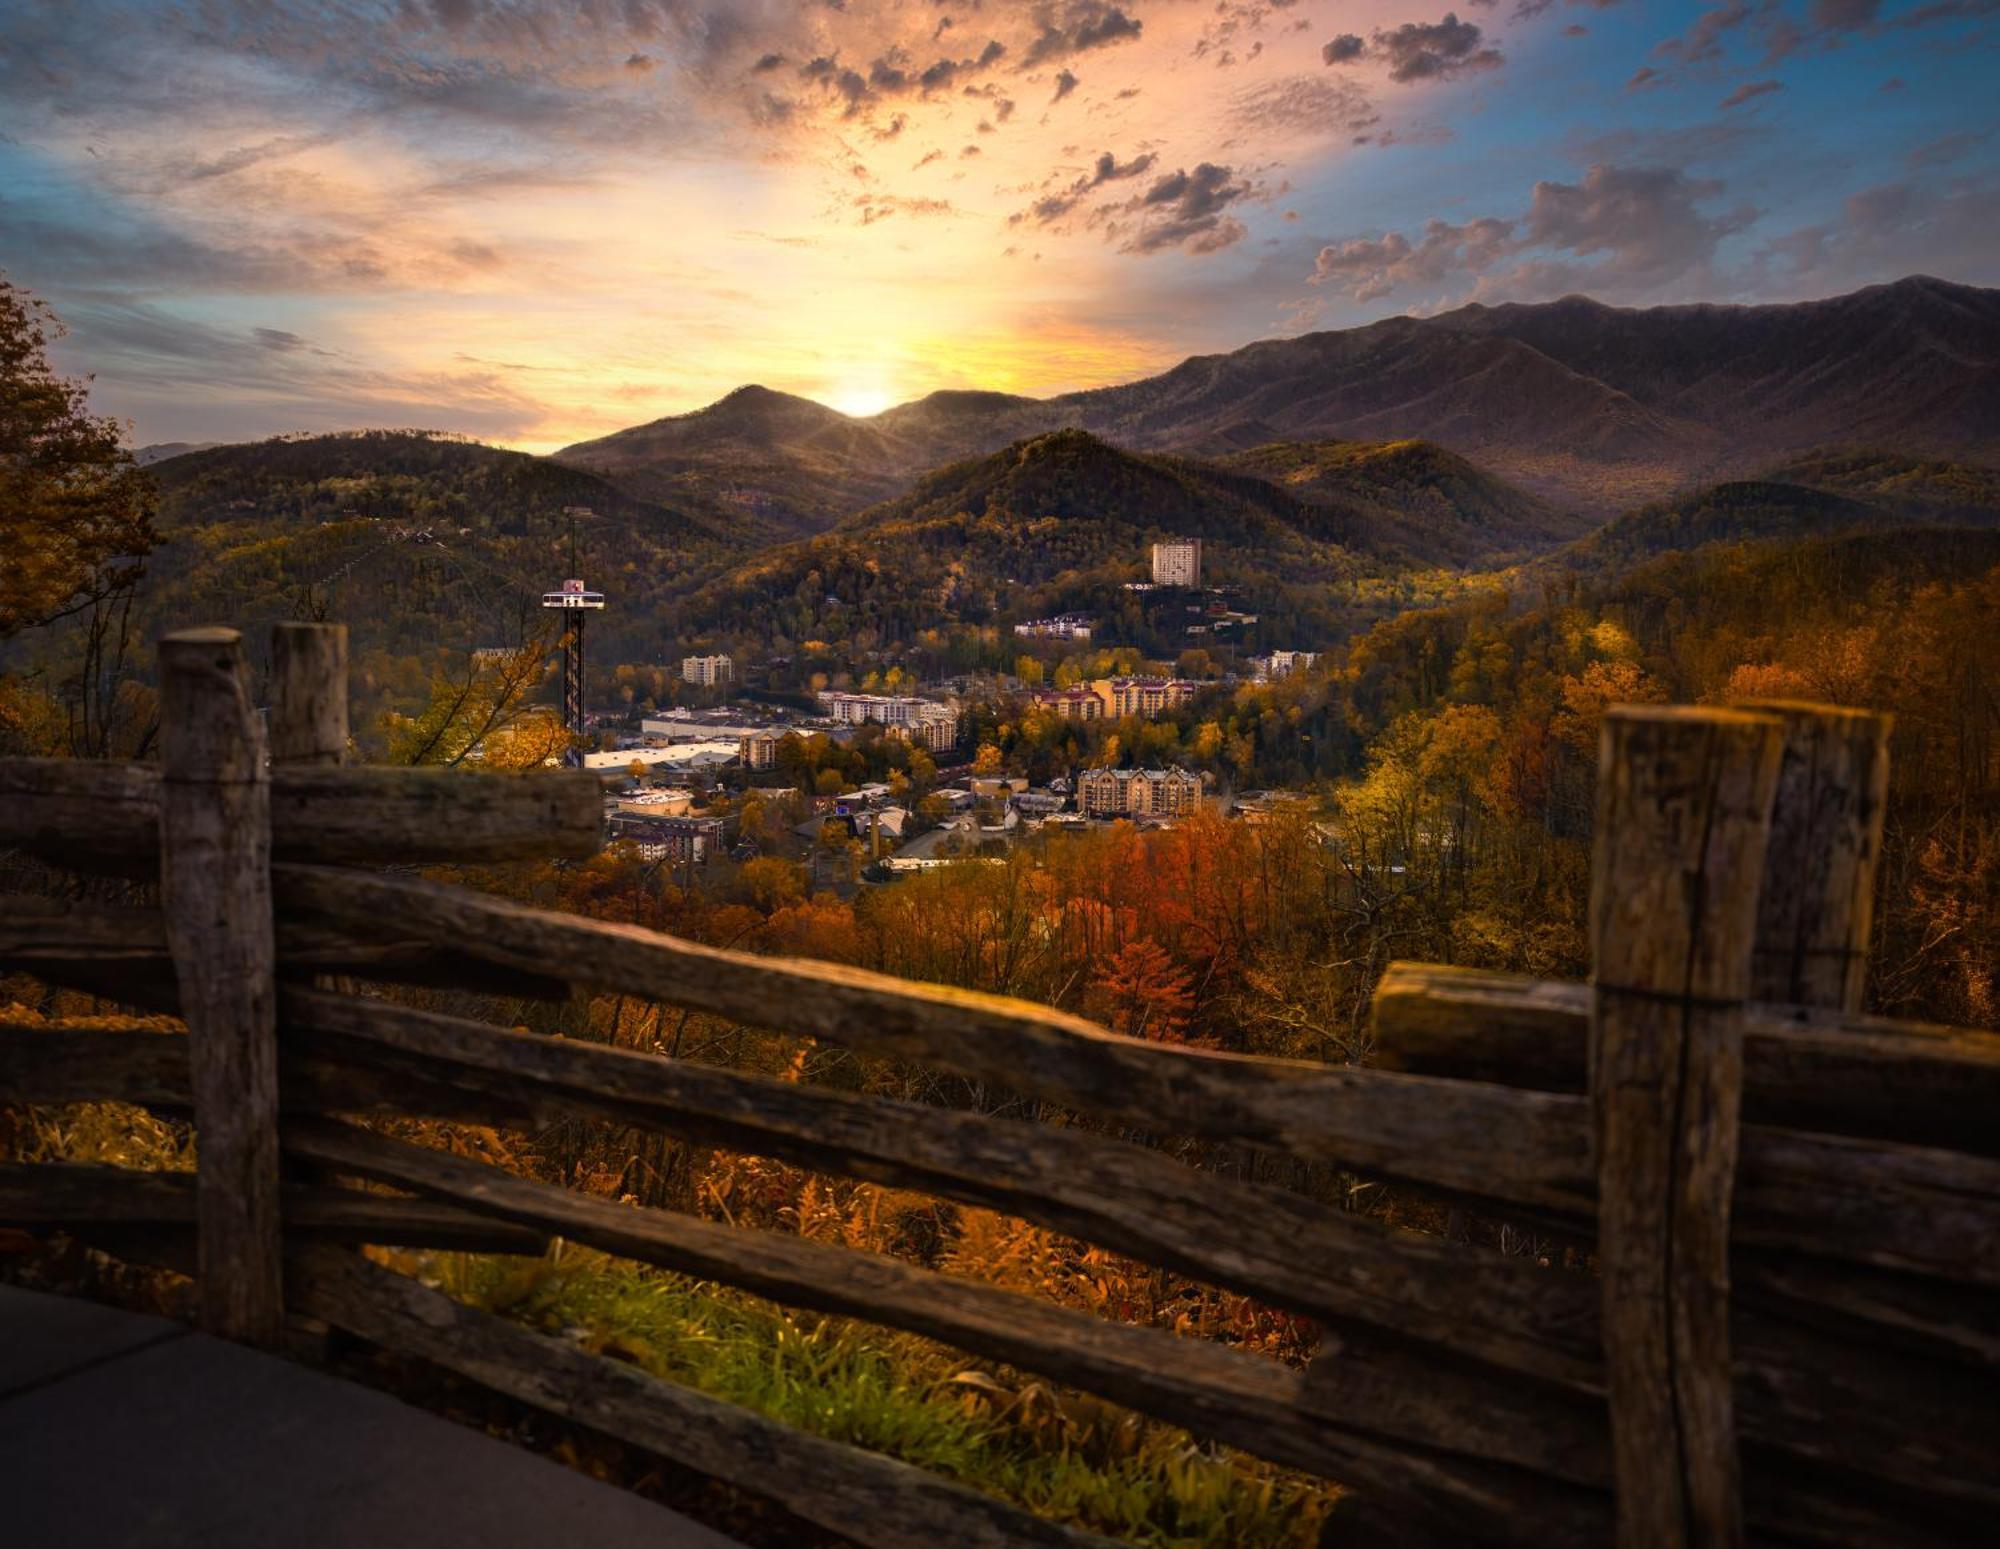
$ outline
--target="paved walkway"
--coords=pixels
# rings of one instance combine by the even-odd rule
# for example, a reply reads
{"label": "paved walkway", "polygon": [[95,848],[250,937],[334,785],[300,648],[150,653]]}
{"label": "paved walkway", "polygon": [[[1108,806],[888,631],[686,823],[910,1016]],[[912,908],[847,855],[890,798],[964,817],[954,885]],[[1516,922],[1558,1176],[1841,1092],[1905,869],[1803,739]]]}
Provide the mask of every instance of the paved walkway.
{"label": "paved walkway", "polygon": [[0,1541],[45,1549],[450,1549],[460,1544],[485,1549],[734,1549],[734,1542],[655,1504],[366,1388],[196,1333],[181,1325],[83,1301],[0,1286]]}

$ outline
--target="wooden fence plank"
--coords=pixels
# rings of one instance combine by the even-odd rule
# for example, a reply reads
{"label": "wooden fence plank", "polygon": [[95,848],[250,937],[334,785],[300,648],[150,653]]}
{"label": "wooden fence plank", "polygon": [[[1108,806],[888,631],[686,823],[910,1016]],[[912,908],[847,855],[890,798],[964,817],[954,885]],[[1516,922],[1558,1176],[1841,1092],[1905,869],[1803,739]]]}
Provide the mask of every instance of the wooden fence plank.
{"label": "wooden fence plank", "polygon": [[[126,1003],[172,1012],[179,1010],[163,916],[157,908],[0,897],[0,965],[67,987],[78,988]],[[487,962],[427,942],[353,928],[336,929],[282,915],[275,922],[278,969],[282,976],[340,975],[391,984],[466,989],[493,996],[545,1000],[567,1000],[570,988],[559,980]]]}
{"label": "wooden fence plank", "polygon": [[496,1391],[778,1502],[805,1520],[878,1549],[1005,1549],[1016,1544],[1111,1549],[1109,1540],[1054,1523],[897,1461],[805,1433],[732,1404],[652,1377],[636,1368],[466,1307],[399,1275],[348,1255],[312,1253],[298,1259],[299,1302],[307,1312],[385,1348],[424,1359]]}
{"label": "wooden fence plank", "polygon": [[[116,1226],[194,1228],[196,1216],[196,1178],[190,1173],[67,1163],[0,1163],[0,1221],[20,1226],[83,1229]],[[285,1234],[316,1241],[533,1256],[546,1250],[548,1235],[440,1202],[340,1189],[286,1185],[282,1191]]]}
{"label": "wooden fence plank", "polygon": [[1755,1000],[1860,1011],[1888,786],[1890,716],[1798,701],[1749,700],[1737,706],[1781,721],[1784,741],[1753,946],[1750,994]]}
{"label": "wooden fence plank", "polygon": [[[429,768],[376,768],[281,765],[269,776],[273,855],[283,860],[353,865],[447,862],[492,863],[531,858],[587,857],[601,846],[602,787],[589,771],[496,771]],[[159,771],[152,766],[59,759],[0,759],[0,846],[18,847],[73,869],[128,871],[158,855]]]}
{"label": "wooden fence plank", "polygon": [[162,768],[159,811],[161,888],[167,935],[189,1038],[191,1082],[199,1145],[199,1301],[204,1329],[255,1344],[276,1345],[283,1329],[282,1258],[279,1232],[275,951],[269,877],[269,796],[263,742],[250,705],[240,637],[232,630],[207,629],[167,635],[159,644]]}
{"label": "wooden fence plank", "polygon": [[[1988,1155],[2000,1153],[2000,1033],[1831,1011],[1752,1004],[1744,1010],[1745,1122],[1946,1147]],[[1453,966],[1400,962],[1389,965],[1373,1002],[1374,1062],[1389,1069],[1559,1091],[1583,1091],[1586,1081],[1590,989],[1587,985]]]}
{"label": "wooden fence plank", "polygon": [[1741,1098],[1741,1010],[1780,743],[1777,721],[1739,713],[1615,708],[1604,719],[1591,905],[1594,979],[1590,1074],[1596,1125],[1604,1340],[1617,1490],[1617,1536],[1621,1549],[1737,1545],[1743,1541],[1740,1465],[1732,1398],[1728,1245]]}
{"label": "wooden fence plank", "polygon": [[1158,1131],[1236,1141],[1473,1194],[1483,1194],[1494,1169],[1506,1171],[1514,1197],[1554,1209],[1585,1210],[1592,1185],[1584,1108],[1563,1099],[1529,1101],[1476,1082],[1421,1080],[1355,1067],[1217,1053],[1122,1038],[1083,1018],[1025,1001],[896,978],[838,964],[725,951],[642,929],[531,908],[508,900],[416,880],[289,865],[276,873],[283,904],[350,925],[400,931],[594,988],[653,998],[782,1031],[827,1039],[873,1056],[910,1061]]}
{"label": "wooden fence plank", "polygon": [[661,1128],[717,1144],[1002,1210],[1309,1316],[1366,1321],[1507,1369],[1594,1390],[1598,1360],[1588,1326],[1595,1312],[1589,1280],[1336,1214],[1299,1195],[1235,1182],[1183,1166],[1158,1152],[1077,1130],[860,1096],[593,1045],[507,1032],[432,1014],[298,990],[286,996],[287,1046],[436,1086],[454,1086],[547,1119],[591,1115],[617,1123]]}
{"label": "wooden fence plank", "polygon": [[[1299,1405],[1301,1373],[1208,1342],[1094,1317],[1024,1295],[780,1232],[749,1231],[664,1211],[636,1209],[520,1178],[487,1165],[332,1124],[306,1122],[287,1131],[290,1149],[330,1169],[393,1184],[626,1257],[740,1287],[787,1304],[887,1323],[1087,1390],[1281,1463],[1393,1495],[1409,1511],[1437,1517],[1476,1537],[1495,1536],[1483,1523],[1502,1510],[1518,1523],[1510,1537],[1542,1532],[1580,1543],[1607,1521],[1606,1502],[1515,1471],[1485,1467],[1445,1453],[1413,1455],[1395,1441],[1355,1429],[1356,1417],[1340,1413],[1336,1394],[1312,1414]],[[1566,1470],[1604,1468],[1586,1408],[1566,1428],[1573,1448],[1537,1452]],[[1398,1408],[1372,1393],[1373,1407],[1398,1421]],[[1539,1420],[1566,1412],[1544,1405]],[[1372,1405],[1350,1402],[1364,1417]]]}
{"label": "wooden fence plank", "polygon": [[345,761],[348,747],[348,635],[344,623],[279,622],[272,629],[272,694],[267,720],[272,765],[338,766]]}

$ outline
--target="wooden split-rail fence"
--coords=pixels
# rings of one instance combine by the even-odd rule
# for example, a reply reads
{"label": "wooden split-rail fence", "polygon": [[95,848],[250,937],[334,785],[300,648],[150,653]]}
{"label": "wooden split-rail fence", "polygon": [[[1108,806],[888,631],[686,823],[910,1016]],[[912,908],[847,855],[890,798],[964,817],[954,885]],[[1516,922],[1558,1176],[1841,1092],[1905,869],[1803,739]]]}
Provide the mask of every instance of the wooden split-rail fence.
{"label": "wooden split-rail fence", "polygon": [[[194,1271],[205,1328],[270,1345],[289,1315],[320,1321],[776,1501],[863,1545],[1081,1544],[1100,1540],[899,1462],[813,1436],[456,1302],[357,1254],[356,1243],[535,1254],[557,1237],[806,1308],[890,1325],[1066,1384],[1348,1488],[1334,1528],[1356,1542],[1655,1545],[1987,1543],[2000,1517],[2000,1037],[1859,1014],[1887,767],[1885,717],[1812,705],[1615,709],[1606,718],[1596,831],[1591,985],[1397,964],[1375,999],[1376,1065],[1347,1067],[1146,1045],[1045,1007],[821,963],[752,957],[388,872],[385,865],[587,856],[600,844],[601,792],[592,776],[347,768],[344,632],[297,624],[276,631],[268,721],[260,728],[235,632],[189,631],[161,642],[158,765],[0,760],[0,843],[70,868],[158,878],[158,906],[112,907],[12,898],[0,914],[0,966],[183,1018],[186,1035],[33,1025],[0,1027],[0,1102],[115,1100],[192,1114],[199,1151],[194,1176],[58,1164],[0,1167],[0,1218]],[[1319,1322],[1322,1350],[1305,1371],[1217,1344],[1108,1320],[881,1256],[588,1197],[362,1127],[382,1115],[526,1128],[569,1117],[640,1127],[1006,1212]],[[1056,1108],[1352,1170],[1588,1250],[1589,1272],[1387,1227],[1092,1131],[853,1094],[428,1013],[360,982],[560,996],[577,988],[653,999],[1026,1093]]]}

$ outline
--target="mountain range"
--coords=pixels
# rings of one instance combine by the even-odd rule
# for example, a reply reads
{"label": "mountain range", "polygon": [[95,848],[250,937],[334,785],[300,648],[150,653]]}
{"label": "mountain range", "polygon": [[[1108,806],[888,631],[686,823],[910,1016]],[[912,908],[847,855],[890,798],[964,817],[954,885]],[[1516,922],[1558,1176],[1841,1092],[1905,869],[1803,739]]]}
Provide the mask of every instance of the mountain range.
{"label": "mountain range", "polygon": [[1778,305],[1617,308],[1578,296],[1543,304],[1482,305],[1250,345],[1225,355],[1194,357],[1158,377],[1040,400],[989,392],[943,391],[863,419],[759,386],[741,388],[711,406],[566,447],[555,460],[607,477],[636,496],[775,537],[808,534],[898,492],[923,471],[1061,428],[1082,428],[1127,449],[1222,457],[1271,443],[1423,439],[1476,462],[1551,503],[1594,517],[1823,448],[1866,446],[1978,461],[2000,459],[2000,291],[1915,277],[1825,300]]}

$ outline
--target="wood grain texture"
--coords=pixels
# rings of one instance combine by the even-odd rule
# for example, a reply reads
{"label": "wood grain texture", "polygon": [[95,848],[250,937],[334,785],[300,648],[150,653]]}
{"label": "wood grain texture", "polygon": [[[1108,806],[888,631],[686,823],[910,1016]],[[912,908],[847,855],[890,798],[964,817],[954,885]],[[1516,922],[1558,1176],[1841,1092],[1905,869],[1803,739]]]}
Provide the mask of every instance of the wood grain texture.
{"label": "wood grain texture", "polygon": [[[601,846],[602,800],[600,781],[587,771],[485,771],[421,768],[283,766],[271,771],[270,792],[273,854],[280,859],[350,865],[497,862],[535,858],[587,857]],[[90,870],[127,870],[158,855],[159,772],[154,766],[51,759],[0,759],[0,845],[25,849],[56,864]]]}
{"label": "wood grain texture", "polygon": [[269,794],[262,737],[251,708],[240,636],[229,630],[193,630],[167,636],[159,644],[162,773],[159,812],[162,911],[188,1038],[192,1096],[198,1137],[199,1293],[202,1326],[212,1334],[274,1347],[284,1328],[277,1144],[278,1083],[275,1035],[276,961],[269,877]]}
{"label": "wood grain texture", "polygon": [[1888,786],[1891,716],[1823,704],[1777,700],[1740,701],[1737,707],[1779,719],[1784,739],[1753,948],[1751,999],[1852,1011],[1861,1009]]}
{"label": "wood grain texture", "polygon": [[295,1262],[300,1306],[312,1315],[395,1352],[421,1358],[491,1389],[782,1504],[796,1515],[874,1549],[1005,1549],[1015,1545],[1110,1549],[1112,1541],[1046,1520],[898,1461],[802,1432],[737,1406],[650,1376],[637,1368],[469,1308],[402,1276],[346,1254],[303,1252]]}
{"label": "wood grain texture", "polygon": [[[1945,1147],[1994,1156],[2000,1149],[2000,1033],[1826,1010],[1753,1004],[1744,1009],[1745,1118],[1748,1122]],[[1480,969],[1398,962],[1384,973],[1373,1003],[1374,1062],[1401,1072],[1444,1075],[1556,1091],[1583,1091],[1586,1081],[1590,987]]]}
{"label": "wood grain texture", "polygon": [[274,624],[271,639],[272,683],[267,725],[272,766],[337,766],[345,761],[348,749],[348,636],[345,624],[289,622]]}
{"label": "wood grain texture", "polygon": [[[1537,1533],[1584,1544],[1609,1521],[1606,1501],[1519,1473],[1406,1446],[1364,1429],[1370,1414],[1386,1414],[1393,1423],[1424,1407],[1417,1394],[1398,1398],[1359,1376],[1350,1391],[1332,1393],[1310,1414],[1300,1404],[1300,1373],[1214,1344],[1098,1318],[1009,1291],[933,1273],[896,1260],[774,1232],[748,1231],[669,1212],[626,1207],[513,1176],[494,1167],[340,1126],[307,1122],[287,1132],[291,1150],[328,1168],[396,1185],[620,1255],[736,1286],[790,1305],[871,1319],[1054,1378],[1276,1461],[1395,1496],[1401,1513],[1481,1540],[1522,1536],[1531,1518]],[[1567,1429],[1577,1449],[1567,1471],[1603,1464],[1585,1409]],[[1517,1527],[1498,1534],[1490,1524],[1496,1514],[1515,1516]],[[1559,1452],[1522,1437],[1546,1459]]]}
{"label": "wood grain texture", "polygon": [[1598,1254],[1603,1286],[1603,1328],[1621,1549],[1738,1545],[1743,1538],[1741,1475],[1733,1399],[1728,1257],[1742,1087],[1741,1004],[1748,989],[1750,945],[1780,749],[1778,722],[1741,713],[1624,707],[1610,710],[1603,725],[1591,905],[1594,982],[1590,1059],[1599,1188]]}

